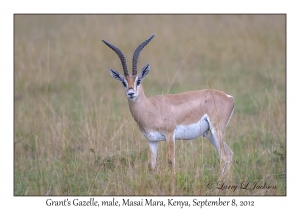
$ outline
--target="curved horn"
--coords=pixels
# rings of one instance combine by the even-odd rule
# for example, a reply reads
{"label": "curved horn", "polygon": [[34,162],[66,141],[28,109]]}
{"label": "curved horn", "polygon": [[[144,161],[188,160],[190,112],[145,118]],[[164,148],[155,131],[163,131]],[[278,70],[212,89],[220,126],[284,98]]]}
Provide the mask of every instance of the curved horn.
{"label": "curved horn", "polygon": [[126,59],[124,55],[121,50],[116,47],[113,45],[109,43],[104,40],[102,40],[106,45],[116,52],[116,53],[119,57],[121,61],[123,67],[124,75],[125,76],[129,76],[129,74],[127,68]]}
{"label": "curved horn", "polygon": [[153,35],[138,46],[133,55],[132,66],[132,75],[137,75],[137,64],[139,55],[141,51],[151,40],[155,35],[154,33]]}

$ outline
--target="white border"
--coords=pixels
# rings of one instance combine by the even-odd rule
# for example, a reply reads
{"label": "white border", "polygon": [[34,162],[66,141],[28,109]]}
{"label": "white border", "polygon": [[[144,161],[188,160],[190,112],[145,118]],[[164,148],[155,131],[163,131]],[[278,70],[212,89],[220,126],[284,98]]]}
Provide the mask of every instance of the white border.
{"label": "white border", "polygon": [[[298,82],[299,68],[299,37],[300,37],[299,30],[300,21],[299,12],[296,1],[289,2],[275,1],[253,1],[249,2],[231,1],[160,1],[156,0],[150,1],[81,1],[82,5],[74,1],[9,1],[1,4],[1,31],[0,35],[1,49],[1,67],[0,71],[1,85],[1,128],[2,133],[1,138],[1,191],[1,205],[9,207],[18,207],[23,208],[29,206],[34,209],[47,206],[45,204],[47,197],[14,197],[13,194],[13,83],[13,14],[16,13],[127,13],[287,13],[287,78],[287,120],[287,137],[288,141],[287,164],[287,197],[232,197],[238,200],[255,200],[255,206],[260,208],[267,207],[274,207],[297,206],[298,202],[299,181],[297,179],[299,171],[299,162],[297,156],[298,152],[299,140],[296,132],[298,127],[299,112],[297,111],[300,106],[298,98],[299,92]],[[110,199],[113,197],[97,197],[97,200],[106,199]],[[230,197],[222,197],[223,200],[233,199]],[[214,200],[219,197],[210,197],[210,200]],[[68,197],[53,197],[59,199],[63,199]],[[185,197],[182,199],[193,199],[193,197]],[[170,197],[158,197],[166,200]],[[77,197],[71,197],[72,200]]]}

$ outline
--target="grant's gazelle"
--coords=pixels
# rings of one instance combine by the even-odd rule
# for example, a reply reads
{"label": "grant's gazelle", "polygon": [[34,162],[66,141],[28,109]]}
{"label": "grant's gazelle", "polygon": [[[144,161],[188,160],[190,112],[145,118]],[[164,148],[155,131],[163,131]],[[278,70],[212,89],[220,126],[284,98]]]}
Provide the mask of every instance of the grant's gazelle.
{"label": "grant's gazelle", "polygon": [[175,94],[159,95],[147,98],[145,94],[141,83],[150,71],[150,65],[149,63],[144,66],[139,74],[137,74],[137,64],[139,55],[141,51],[152,39],[156,35],[152,35],[151,37],[139,45],[133,54],[132,67],[132,74],[130,75],[127,68],[126,59],[121,50],[104,40],[102,40],[106,45],[116,52],[121,61],[124,73],[124,76],[111,68],[109,73],[117,80],[121,82],[125,88],[131,114],[138,125],[140,130],[148,140],[150,152],[150,157],[149,166],[154,171],[156,164],[157,150],[159,141],[167,141],[168,147],[168,163],[172,166],[172,170],[175,174],[175,140],[187,140],[194,139],[202,135],[208,138],[212,144],[218,151],[220,159],[220,175],[225,174],[232,161],[233,153],[224,141],[225,130],[230,120],[234,110],[234,98],[219,90],[207,89],[191,91]]}

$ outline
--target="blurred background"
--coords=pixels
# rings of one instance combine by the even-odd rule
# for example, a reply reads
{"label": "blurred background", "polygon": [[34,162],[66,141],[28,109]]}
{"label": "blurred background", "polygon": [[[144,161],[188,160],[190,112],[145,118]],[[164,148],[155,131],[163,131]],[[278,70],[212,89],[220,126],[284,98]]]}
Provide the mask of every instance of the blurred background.
{"label": "blurred background", "polygon": [[170,171],[167,166],[167,150],[164,142],[160,143],[157,164],[157,172],[154,177],[147,169],[148,144],[146,139],[139,130],[130,113],[122,84],[113,79],[109,73],[109,67],[123,73],[121,63],[117,55],[102,42],[103,39],[120,48],[126,56],[128,68],[131,73],[132,55],[137,46],[152,35],[157,34],[141,53],[138,62],[138,72],[147,62],[151,64],[150,72],[142,84],[147,97],[159,94],[173,94],[185,91],[209,88],[221,90],[235,97],[235,111],[226,131],[225,141],[235,154],[231,183],[239,184],[243,181],[264,183],[277,187],[270,189],[257,189],[252,191],[240,189],[225,194],[242,195],[285,195],[286,191],[286,31],[286,15],[14,15],[14,195],[169,195],[172,191],[177,195],[218,195],[223,192],[219,190],[206,188],[207,182],[216,182],[219,163],[217,151],[207,140],[201,137],[193,141],[176,141],[176,160],[177,166],[176,183],[170,192]]}

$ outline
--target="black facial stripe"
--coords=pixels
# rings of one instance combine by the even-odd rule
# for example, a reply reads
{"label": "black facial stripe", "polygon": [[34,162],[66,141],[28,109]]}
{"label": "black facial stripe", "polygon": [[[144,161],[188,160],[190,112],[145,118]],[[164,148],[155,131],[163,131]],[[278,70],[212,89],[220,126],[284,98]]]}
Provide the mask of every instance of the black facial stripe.
{"label": "black facial stripe", "polygon": [[136,86],[140,85],[141,80],[139,78],[136,83]]}

